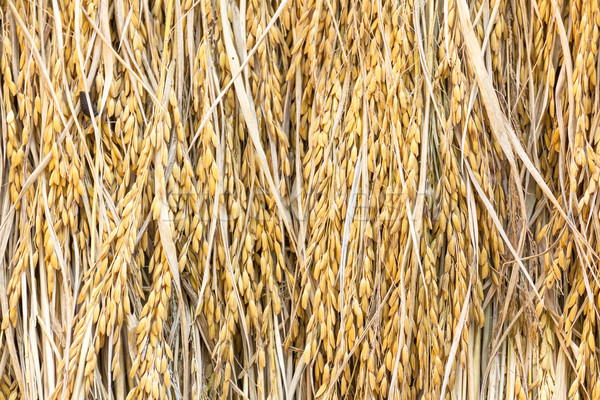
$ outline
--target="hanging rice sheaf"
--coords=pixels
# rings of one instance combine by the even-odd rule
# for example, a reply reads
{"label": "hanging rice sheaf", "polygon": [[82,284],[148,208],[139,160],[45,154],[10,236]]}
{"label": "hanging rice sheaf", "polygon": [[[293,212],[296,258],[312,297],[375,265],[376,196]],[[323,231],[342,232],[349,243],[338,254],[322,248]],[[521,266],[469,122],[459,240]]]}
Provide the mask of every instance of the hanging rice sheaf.
{"label": "hanging rice sheaf", "polygon": [[600,367],[596,340],[600,340],[600,97],[597,82],[600,11],[598,0],[50,0],[0,0],[0,399],[216,399],[600,399]]}

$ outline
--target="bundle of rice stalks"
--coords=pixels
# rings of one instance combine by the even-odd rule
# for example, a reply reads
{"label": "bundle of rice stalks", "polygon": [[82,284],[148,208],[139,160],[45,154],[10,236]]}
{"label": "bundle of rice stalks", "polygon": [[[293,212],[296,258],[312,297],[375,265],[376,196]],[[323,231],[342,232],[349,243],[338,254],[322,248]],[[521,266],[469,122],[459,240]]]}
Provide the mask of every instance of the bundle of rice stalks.
{"label": "bundle of rice stalks", "polygon": [[46,1],[0,0],[0,308],[0,399],[423,399],[600,399],[598,350],[600,306],[599,254],[600,112],[597,81],[600,11],[597,0],[416,0],[391,1],[253,0],[109,0]]}

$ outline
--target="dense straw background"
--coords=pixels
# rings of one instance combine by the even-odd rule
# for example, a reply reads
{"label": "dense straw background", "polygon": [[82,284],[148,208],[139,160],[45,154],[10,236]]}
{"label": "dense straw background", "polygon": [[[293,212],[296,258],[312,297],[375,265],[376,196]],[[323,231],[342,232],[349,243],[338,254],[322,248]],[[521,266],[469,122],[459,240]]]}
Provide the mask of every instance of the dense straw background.
{"label": "dense straw background", "polygon": [[[600,12],[597,0],[281,0],[0,0],[0,399],[481,399],[600,399],[599,330],[600,305],[599,254],[600,109],[597,83]],[[85,115],[86,92],[99,115],[92,119]]]}

